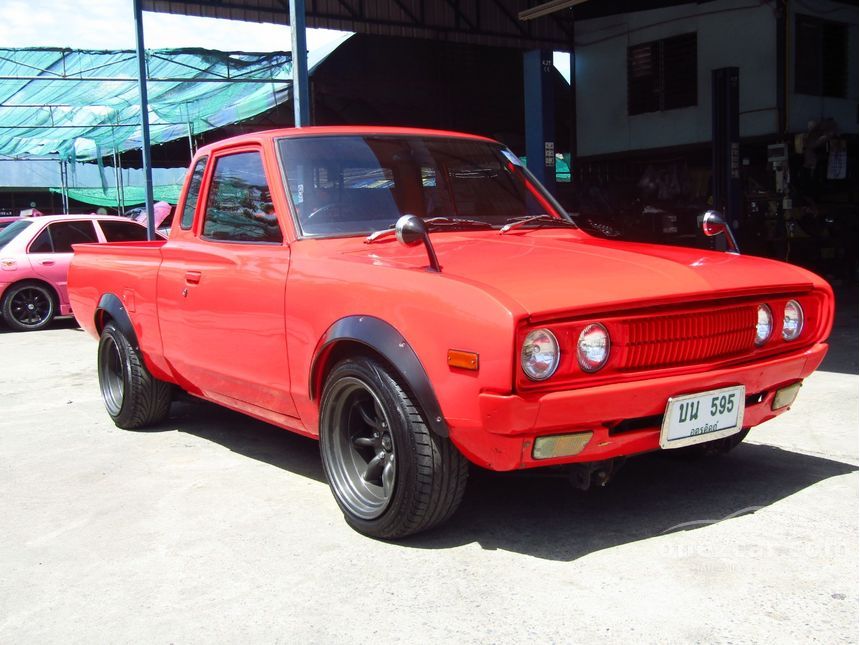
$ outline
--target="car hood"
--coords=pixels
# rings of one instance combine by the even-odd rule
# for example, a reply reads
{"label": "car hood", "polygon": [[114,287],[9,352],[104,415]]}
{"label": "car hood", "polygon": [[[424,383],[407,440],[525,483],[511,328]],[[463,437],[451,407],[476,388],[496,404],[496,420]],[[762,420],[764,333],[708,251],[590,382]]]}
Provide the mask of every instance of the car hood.
{"label": "car hood", "polygon": [[[573,310],[599,311],[626,305],[637,306],[809,289],[818,278],[801,268],[761,258],[681,247],[610,241],[591,237],[579,231],[560,231],[556,229],[524,230],[501,235],[497,232],[433,233],[431,239],[445,277],[479,285],[503,299],[512,299],[530,315],[560,313]],[[350,259],[412,270],[426,270],[427,256],[423,246],[406,247],[392,240],[346,252]]]}

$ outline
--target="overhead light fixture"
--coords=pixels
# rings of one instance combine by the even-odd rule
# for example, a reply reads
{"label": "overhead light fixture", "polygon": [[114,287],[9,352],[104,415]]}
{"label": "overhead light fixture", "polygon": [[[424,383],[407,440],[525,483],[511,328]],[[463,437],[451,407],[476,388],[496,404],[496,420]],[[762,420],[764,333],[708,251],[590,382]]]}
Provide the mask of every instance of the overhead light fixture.
{"label": "overhead light fixture", "polygon": [[582,4],[588,0],[551,0],[518,13],[518,16],[521,21],[525,21],[534,19],[548,15],[567,8]]}

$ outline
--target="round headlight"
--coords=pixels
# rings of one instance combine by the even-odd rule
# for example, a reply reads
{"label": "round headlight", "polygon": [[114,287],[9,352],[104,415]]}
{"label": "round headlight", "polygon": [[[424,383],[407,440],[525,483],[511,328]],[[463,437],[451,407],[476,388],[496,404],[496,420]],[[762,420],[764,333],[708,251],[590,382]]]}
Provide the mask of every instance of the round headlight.
{"label": "round headlight", "polygon": [[577,344],[577,357],[580,367],[587,372],[594,372],[603,367],[608,359],[610,350],[610,341],[608,332],[602,324],[592,323],[585,327],[579,337]]}
{"label": "round headlight", "polygon": [[759,304],[757,310],[757,318],[755,344],[759,346],[763,345],[771,336],[773,329],[773,316],[770,307],[765,304]]}
{"label": "round headlight", "polygon": [[542,328],[531,331],[527,334],[524,340],[521,352],[521,364],[523,371],[529,379],[540,381],[549,378],[557,370],[560,354],[557,339],[550,330]]}
{"label": "round headlight", "polygon": [[796,339],[801,333],[803,326],[803,311],[801,306],[796,300],[791,300],[786,303],[784,313],[784,317],[782,335],[785,341],[790,341]]}

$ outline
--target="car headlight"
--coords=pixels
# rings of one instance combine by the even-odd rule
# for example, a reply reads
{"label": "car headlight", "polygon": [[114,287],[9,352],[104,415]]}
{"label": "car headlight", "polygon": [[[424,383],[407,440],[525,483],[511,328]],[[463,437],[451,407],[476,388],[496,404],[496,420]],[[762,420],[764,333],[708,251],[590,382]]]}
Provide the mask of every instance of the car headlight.
{"label": "car headlight", "polygon": [[801,306],[796,300],[791,300],[786,303],[784,311],[784,317],[782,335],[784,340],[788,341],[795,340],[801,333],[803,326],[803,311]]}
{"label": "car headlight", "polygon": [[587,372],[595,372],[604,366],[608,359],[610,350],[610,340],[608,332],[601,323],[592,323],[585,327],[579,337],[577,344],[577,357],[580,367]]}
{"label": "car headlight", "polygon": [[759,304],[757,310],[757,318],[756,329],[755,344],[759,346],[764,345],[771,336],[773,329],[773,317],[772,312],[769,306],[765,304]]}
{"label": "car headlight", "polygon": [[529,332],[524,339],[521,352],[521,365],[523,371],[529,379],[538,381],[548,379],[556,370],[559,363],[560,353],[557,339],[549,329],[541,328]]}

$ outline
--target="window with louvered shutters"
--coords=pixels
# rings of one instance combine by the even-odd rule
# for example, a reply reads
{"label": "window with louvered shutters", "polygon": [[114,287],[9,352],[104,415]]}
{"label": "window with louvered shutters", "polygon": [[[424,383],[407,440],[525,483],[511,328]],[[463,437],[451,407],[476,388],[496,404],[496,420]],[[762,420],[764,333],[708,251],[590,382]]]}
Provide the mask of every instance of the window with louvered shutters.
{"label": "window with louvered shutters", "polygon": [[689,33],[665,39],[628,47],[628,114],[633,115],[692,106],[697,105],[697,33]]}

